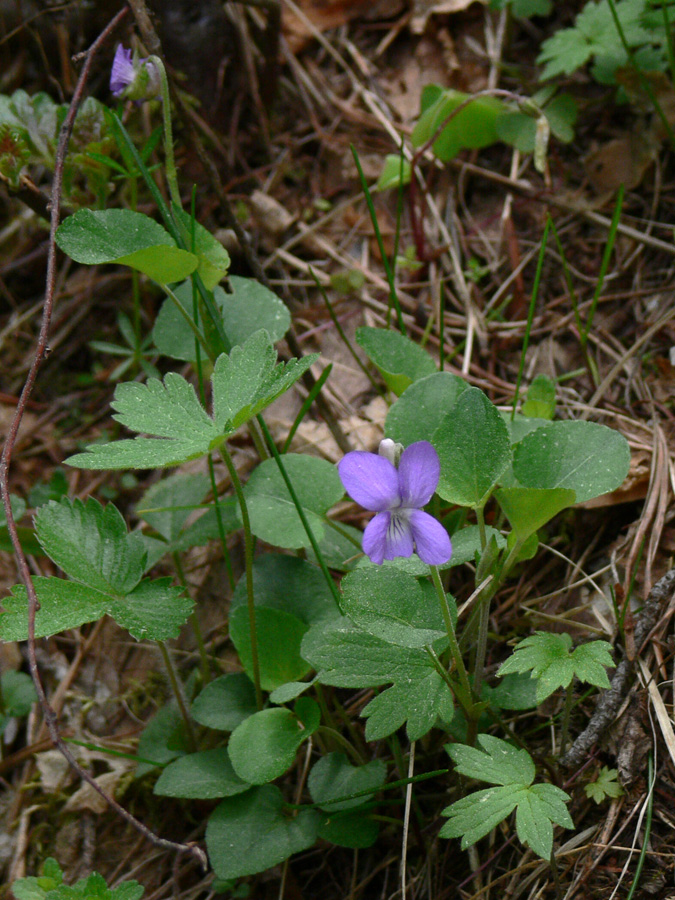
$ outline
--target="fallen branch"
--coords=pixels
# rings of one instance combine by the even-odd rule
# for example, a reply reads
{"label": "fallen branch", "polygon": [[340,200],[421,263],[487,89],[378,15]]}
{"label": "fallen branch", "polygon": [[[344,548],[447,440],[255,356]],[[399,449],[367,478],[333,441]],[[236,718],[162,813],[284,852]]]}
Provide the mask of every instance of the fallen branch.
{"label": "fallen branch", "polygon": [[[635,659],[631,659],[626,656],[618,665],[611,681],[611,685],[601,697],[587,726],[560,760],[561,764],[567,767],[579,766],[594,743],[600,740],[607,729],[612,724],[627,693]],[[669,600],[675,590],[675,568],[673,568],[654,585],[635,623],[634,638],[638,656],[657,624],[664,602]]]}

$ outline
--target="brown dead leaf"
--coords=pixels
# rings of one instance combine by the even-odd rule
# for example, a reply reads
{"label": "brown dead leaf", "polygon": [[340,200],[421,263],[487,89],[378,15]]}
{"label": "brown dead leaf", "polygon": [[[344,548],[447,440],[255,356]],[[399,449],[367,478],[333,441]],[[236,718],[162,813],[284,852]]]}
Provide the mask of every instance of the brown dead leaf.
{"label": "brown dead leaf", "polygon": [[340,26],[357,17],[361,17],[371,21],[379,18],[388,19],[400,14],[404,8],[404,3],[398,0],[338,0],[296,0],[295,4],[310,24],[309,25],[286,4],[282,4],[282,29],[291,50],[296,54],[314,37],[314,31],[323,32]]}
{"label": "brown dead leaf", "polygon": [[585,171],[596,194],[614,193],[622,185],[628,190],[635,188],[640,184],[646,172],[654,161],[658,148],[658,143],[648,132],[638,131],[610,141],[588,155],[584,161]]}
{"label": "brown dead leaf", "polygon": [[480,2],[485,4],[486,0],[414,0],[414,8],[410,24],[410,29],[413,34],[422,34],[426,28],[428,20],[431,15],[436,15],[456,13],[464,10],[470,6],[473,2]]}

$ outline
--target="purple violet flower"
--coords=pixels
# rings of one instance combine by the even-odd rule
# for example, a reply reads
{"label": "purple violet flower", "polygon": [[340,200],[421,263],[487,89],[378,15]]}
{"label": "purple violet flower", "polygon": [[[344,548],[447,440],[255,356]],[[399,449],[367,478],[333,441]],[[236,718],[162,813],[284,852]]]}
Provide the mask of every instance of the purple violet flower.
{"label": "purple violet flower", "polygon": [[[348,453],[338,464],[338,472],[347,493],[364,508],[378,513],[367,525],[363,537],[363,549],[373,563],[378,564],[396,557],[410,557],[415,549],[421,561],[431,565],[441,565],[450,559],[452,550],[449,536],[441,524],[420,508],[428,503],[436,489],[440,474],[440,465],[437,453],[428,441],[420,441],[412,444],[400,453],[401,446],[388,439],[381,442],[378,454],[356,451]],[[398,469],[395,464],[399,453]]]}
{"label": "purple violet flower", "polygon": [[132,61],[132,51],[124,48],[122,44],[119,44],[116,49],[111,71],[110,82],[110,89],[115,97],[119,97],[129,85],[133,83],[136,77],[136,69]]}
{"label": "purple violet flower", "polygon": [[110,90],[116,98],[132,99],[138,102],[155,98],[159,95],[161,89],[159,73],[156,66],[150,59],[132,59],[132,51],[126,49],[120,44],[116,49],[110,76]]}

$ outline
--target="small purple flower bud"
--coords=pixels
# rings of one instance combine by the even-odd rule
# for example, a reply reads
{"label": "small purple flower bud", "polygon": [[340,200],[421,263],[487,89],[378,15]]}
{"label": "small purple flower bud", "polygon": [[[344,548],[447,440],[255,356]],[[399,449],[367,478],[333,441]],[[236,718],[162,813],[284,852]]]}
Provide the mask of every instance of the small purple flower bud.
{"label": "small purple flower bud", "polygon": [[120,43],[116,50],[111,71],[110,84],[110,89],[115,97],[139,101],[153,99],[159,95],[161,91],[160,76],[156,65],[150,60],[146,59],[132,58],[132,51],[125,49]]}

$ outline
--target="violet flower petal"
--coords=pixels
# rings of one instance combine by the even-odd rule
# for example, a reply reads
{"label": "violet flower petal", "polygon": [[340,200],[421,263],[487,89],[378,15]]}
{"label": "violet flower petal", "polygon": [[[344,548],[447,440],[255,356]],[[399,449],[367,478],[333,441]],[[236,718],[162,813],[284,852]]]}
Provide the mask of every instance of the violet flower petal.
{"label": "violet flower petal", "polygon": [[350,497],[367,510],[381,512],[400,505],[399,484],[398,472],[390,461],[376,454],[360,451],[352,451],[344,456],[338,464],[338,471],[344,487]]}
{"label": "violet flower petal", "polygon": [[409,515],[410,526],[415,543],[415,547],[417,554],[422,561],[429,565],[440,565],[451,559],[452,549],[450,538],[444,527],[430,515],[420,510],[412,510]]}
{"label": "violet flower petal", "polygon": [[405,510],[403,511],[392,511],[391,517],[386,536],[386,545],[384,555],[384,559],[391,560],[397,557],[410,557],[413,552],[413,534],[409,520],[412,511]]}
{"label": "violet flower petal", "polygon": [[440,476],[440,463],[434,447],[428,441],[419,441],[408,446],[401,455],[398,472],[402,505],[409,508],[420,508],[427,504],[435,492]]}
{"label": "violet flower petal", "polygon": [[383,563],[386,547],[386,539],[391,517],[390,512],[383,512],[376,515],[368,524],[365,529],[362,542],[363,550],[373,563],[379,565]]}
{"label": "violet flower petal", "polygon": [[122,44],[119,44],[116,49],[111,71],[110,82],[110,89],[114,96],[118,97],[122,94],[126,87],[134,81],[136,73],[132,60],[132,51],[124,48]]}

